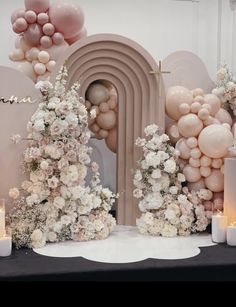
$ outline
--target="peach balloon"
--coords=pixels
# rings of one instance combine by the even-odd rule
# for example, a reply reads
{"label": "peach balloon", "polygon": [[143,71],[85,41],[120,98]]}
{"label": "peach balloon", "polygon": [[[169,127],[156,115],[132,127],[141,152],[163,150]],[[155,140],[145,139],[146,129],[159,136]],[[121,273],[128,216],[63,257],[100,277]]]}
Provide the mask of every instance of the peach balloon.
{"label": "peach balloon", "polygon": [[23,60],[24,61],[16,62],[16,66],[15,66],[17,70],[21,71],[23,73],[35,82],[36,82],[37,77],[34,71],[32,64],[30,62]]}
{"label": "peach balloon", "polygon": [[198,168],[193,167],[189,165],[186,165],[183,170],[183,174],[184,174],[187,181],[191,183],[198,182],[201,178],[200,169]]}
{"label": "peach balloon", "polygon": [[205,179],[205,182],[206,186],[210,191],[215,192],[222,192],[224,189],[224,177],[220,170],[212,170],[212,172],[210,176]]}
{"label": "peach balloon", "polygon": [[204,96],[204,101],[205,103],[210,105],[211,106],[211,110],[210,114],[213,116],[217,114],[219,111],[221,107],[221,103],[219,99],[216,95],[212,94],[208,94]]}
{"label": "peach balloon", "polygon": [[31,24],[36,22],[37,18],[37,16],[35,12],[30,10],[25,13],[25,18],[27,22]]}
{"label": "peach balloon", "polygon": [[213,125],[215,123],[215,119],[211,116],[209,116],[207,120],[204,121],[204,125],[206,126]]}
{"label": "peach balloon", "polygon": [[42,47],[43,48],[47,49],[51,47],[53,43],[51,37],[47,36],[42,36],[40,40],[40,43]]}
{"label": "peach balloon", "polygon": [[52,39],[54,44],[57,45],[61,45],[64,41],[64,37],[61,33],[57,32],[53,34]]}
{"label": "peach balloon", "polygon": [[100,129],[98,125],[96,123],[94,124],[90,127],[91,131],[95,133],[99,132]]}
{"label": "peach balloon", "polygon": [[211,166],[212,160],[212,159],[206,156],[202,156],[200,160],[202,168],[203,167],[207,167]]}
{"label": "peach balloon", "polygon": [[56,62],[54,60],[50,60],[52,61],[49,61],[46,65],[47,70],[50,72],[52,72],[56,65]]}
{"label": "peach balloon", "polygon": [[23,9],[18,9],[14,11],[11,16],[11,21],[12,25],[14,24],[17,18],[25,18],[25,10]]}
{"label": "peach balloon", "polygon": [[20,18],[18,18],[15,22],[13,26],[13,30],[17,33],[20,33],[26,31],[27,27],[28,29],[28,24],[24,18],[22,17]]}
{"label": "peach balloon", "polygon": [[110,129],[109,134],[105,141],[108,147],[113,153],[117,153],[117,138],[118,136],[117,129],[115,128],[111,130]]}
{"label": "peach balloon", "polygon": [[202,154],[200,150],[198,149],[200,148],[195,148],[191,150],[190,153],[191,157],[195,159],[199,159],[200,158]]}
{"label": "peach balloon", "polygon": [[83,29],[75,36],[71,38],[68,38],[67,41],[70,45],[78,41],[83,38],[87,37],[87,30],[84,26]]}
{"label": "peach balloon", "polygon": [[38,58],[39,62],[43,63],[44,64],[48,63],[50,58],[50,56],[48,52],[44,51],[40,51],[38,55]]}
{"label": "peach balloon", "polygon": [[53,60],[57,61],[60,56],[66,51],[69,46],[67,42],[63,41],[63,43],[59,45],[54,45],[46,50],[50,54],[50,58]]}
{"label": "peach balloon", "polygon": [[213,202],[209,201],[204,201],[204,204],[203,202],[206,211],[212,211],[213,209]]}
{"label": "peach balloon", "polygon": [[189,113],[190,111],[190,105],[189,105],[185,103],[184,103],[179,106],[179,110],[182,115],[185,115]]}
{"label": "peach balloon", "polygon": [[196,148],[198,146],[198,142],[197,138],[193,137],[191,137],[187,139],[186,143],[189,148],[192,149]]}
{"label": "peach balloon", "polygon": [[49,15],[51,23],[54,25],[58,32],[61,32],[67,40],[68,38],[74,37],[82,30],[84,23],[84,14],[82,10],[78,4],[73,3],[69,3],[66,1],[58,1],[50,5],[49,11]]}
{"label": "peach balloon", "polygon": [[87,91],[87,97],[90,102],[94,105],[99,105],[103,102],[107,102],[109,98],[109,92],[107,88],[101,84],[97,83],[93,83],[95,84],[91,84]]}
{"label": "peach balloon", "polygon": [[180,132],[180,134],[187,138],[190,137],[198,136],[201,131],[203,127],[203,123],[202,122],[198,117],[197,115],[193,114],[187,114],[189,115],[182,116],[179,121],[178,124],[178,128]]}
{"label": "peach balloon", "polygon": [[47,36],[51,36],[55,33],[55,29],[54,25],[50,23],[45,23],[47,24],[43,25],[43,29],[42,27],[43,33]]}
{"label": "peach balloon", "polygon": [[110,109],[115,109],[117,107],[118,103],[117,98],[112,98],[114,99],[109,99],[107,103],[108,103]]}
{"label": "peach balloon", "polygon": [[200,173],[202,177],[209,177],[211,174],[211,168],[209,167],[200,167]]}
{"label": "peach balloon", "polygon": [[109,133],[107,130],[101,129],[98,134],[101,136],[99,137],[103,137],[101,138],[106,139],[108,137]]}
{"label": "peach balloon", "polygon": [[35,12],[36,13],[46,12],[49,8],[49,0],[25,0],[25,4],[26,10],[31,10]]}
{"label": "peach balloon", "polygon": [[166,98],[166,110],[167,114],[171,119],[178,120],[181,116],[181,114],[179,110],[179,106],[184,103],[185,104],[191,105],[191,104],[193,100],[193,96],[191,92],[187,88],[180,86],[169,87]]}
{"label": "peach balloon", "polygon": [[46,70],[46,66],[45,65],[41,63],[38,63],[34,65],[34,70],[36,74],[41,75],[45,74]]}
{"label": "peach balloon", "polygon": [[183,138],[181,138],[176,144],[175,148],[180,152],[180,158],[184,159],[186,160],[190,158],[190,150],[186,143],[186,140]]}
{"label": "peach balloon", "polygon": [[204,103],[202,106],[202,108],[204,108],[208,110],[209,112],[210,113],[212,109],[211,105]]}
{"label": "peach balloon", "polygon": [[231,127],[233,123],[233,122],[232,118],[229,112],[222,108],[221,108],[215,116],[215,118],[219,120],[222,124],[226,123],[230,125]]}
{"label": "peach balloon", "polygon": [[204,121],[208,119],[210,115],[209,111],[207,109],[203,108],[198,112],[198,116],[200,120]]}
{"label": "peach balloon", "polygon": [[100,113],[97,118],[96,121],[100,128],[104,129],[105,130],[109,130],[113,129],[116,125],[117,120],[116,115],[114,111],[111,110],[106,113]]}
{"label": "peach balloon", "polygon": [[231,131],[231,126],[229,124],[225,123],[223,124],[222,125],[222,126]]}
{"label": "peach balloon", "polygon": [[190,191],[198,191],[202,189],[205,189],[206,185],[205,187],[205,183],[203,179],[201,178],[200,180],[194,183],[188,183],[188,187]]}
{"label": "peach balloon", "polygon": [[189,162],[190,166],[198,168],[200,167],[200,160],[199,159],[195,159],[191,157],[189,160]]}
{"label": "peach balloon", "polygon": [[214,202],[214,206],[213,204],[214,209],[212,210],[217,211],[222,211],[223,209],[223,201],[222,203],[220,202]]}
{"label": "peach balloon", "polygon": [[224,197],[224,193],[222,192],[218,192],[220,193],[214,193],[213,196],[213,200],[221,200],[223,202]]}
{"label": "peach balloon", "polygon": [[222,158],[227,155],[229,146],[232,146],[233,142],[233,136],[231,132],[229,130],[222,126],[213,124],[205,128],[201,133],[198,140],[200,150],[207,156],[213,158]]}
{"label": "peach balloon", "polygon": [[[178,122],[172,122],[167,126],[166,131],[166,132],[168,135],[172,144],[176,144],[181,137],[178,129]],[[109,100],[108,103],[109,105]]]}
{"label": "peach balloon", "polygon": [[24,60],[25,56],[24,52],[20,49],[17,49],[15,50],[11,53],[9,55],[10,60],[15,61],[20,61]]}
{"label": "peach balloon", "polygon": [[204,100],[203,96],[197,96],[194,98],[194,102],[197,102],[201,104],[205,101]]}
{"label": "peach balloon", "polygon": [[224,165],[223,165],[220,170],[223,175],[224,173]]}
{"label": "peach balloon", "polygon": [[37,23],[41,25],[43,25],[49,22],[49,16],[45,13],[40,13],[39,15],[38,13],[37,19]]}
{"label": "peach balloon", "polygon": [[38,59],[38,55],[40,51],[38,48],[34,47],[32,48],[28,51],[29,57],[33,60],[31,61],[36,60]]}
{"label": "peach balloon", "polygon": [[101,112],[105,113],[109,111],[109,107],[108,103],[104,102],[100,104],[99,108]]}
{"label": "peach balloon", "polygon": [[36,24],[30,24],[28,28],[24,34],[24,38],[27,44],[32,45],[30,46],[35,46],[39,45],[41,36],[42,36],[42,29],[40,25]]}
{"label": "peach balloon", "polygon": [[192,113],[193,113],[197,114],[201,108],[202,107],[200,103],[199,102],[196,102],[192,103],[190,108]]}
{"label": "peach balloon", "polygon": [[199,96],[203,96],[204,94],[204,93],[203,89],[199,88],[197,88],[192,91],[193,93],[193,95],[194,97]]}
{"label": "peach balloon", "polygon": [[220,169],[221,168],[223,164],[223,160],[221,159],[213,159],[212,163],[212,167],[216,169]]}

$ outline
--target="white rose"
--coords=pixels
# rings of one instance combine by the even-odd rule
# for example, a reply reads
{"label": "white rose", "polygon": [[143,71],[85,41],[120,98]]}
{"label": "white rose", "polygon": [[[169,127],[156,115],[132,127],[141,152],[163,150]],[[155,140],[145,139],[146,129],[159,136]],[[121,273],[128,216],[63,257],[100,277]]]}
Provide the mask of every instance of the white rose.
{"label": "white rose", "polygon": [[133,196],[138,199],[142,198],[143,197],[143,193],[142,190],[138,189],[135,189],[133,192]]}
{"label": "white rose", "polygon": [[50,131],[52,136],[58,135],[56,136],[63,134],[64,131],[68,128],[68,124],[65,120],[57,119],[56,119],[51,126]]}
{"label": "white rose", "polygon": [[65,206],[65,200],[61,197],[57,197],[55,198],[53,203],[56,208],[61,209]]}
{"label": "white rose", "polygon": [[159,127],[157,125],[153,124],[154,125],[150,125],[146,127],[144,131],[147,137],[148,136],[153,135],[158,131]]}
{"label": "white rose", "polygon": [[185,174],[179,173],[178,173],[177,177],[179,182],[183,183],[184,181],[185,183],[186,179],[184,175]]}
{"label": "white rose", "polygon": [[154,169],[151,175],[152,178],[155,179],[160,179],[162,175],[161,174],[161,170],[157,169],[155,171]]}
{"label": "white rose", "polygon": [[67,115],[65,120],[66,120],[70,127],[71,128],[75,128],[78,124],[78,117],[73,113],[71,113]]}
{"label": "white rose", "polygon": [[54,189],[56,189],[58,185],[59,181],[54,175],[52,178],[48,179],[48,182],[47,180],[49,188]]}
{"label": "white rose", "polygon": [[176,162],[173,160],[167,160],[164,164],[164,171],[168,173],[173,174],[176,170]]}
{"label": "white rose", "polygon": [[57,240],[57,234],[54,232],[50,232],[47,234],[47,238],[49,242],[56,242]]}
{"label": "white rose", "polygon": [[146,163],[149,167],[153,167],[155,168],[160,165],[160,163],[161,161],[159,156],[154,152],[149,152],[146,157],[145,159]]}
{"label": "white rose", "polygon": [[101,222],[103,221],[97,220],[95,220],[93,224],[94,224],[95,231],[99,232],[106,226]]}
{"label": "white rose", "polygon": [[171,188],[170,186],[169,192],[173,195],[177,195],[178,191],[178,188],[176,186],[172,186]]}
{"label": "white rose", "polygon": [[9,197],[15,199],[15,200],[19,198],[20,194],[19,190],[17,188],[13,188],[9,190]]}
{"label": "white rose", "polygon": [[41,132],[45,130],[45,124],[43,119],[41,119],[36,121],[35,120],[34,126],[34,130],[38,132]]}
{"label": "white rose", "polygon": [[28,181],[24,181],[21,186],[23,190],[27,191],[32,185],[32,182]]}
{"label": "white rose", "polygon": [[36,231],[35,229],[31,235],[31,239],[33,242],[37,242],[42,240],[43,238],[43,234],[41,230],[40,229],[36,229]]}
{"label": "white rose", "polygon": [[48,162],[44,160],[40,163],[40,168],[43,170],[47,170],[49,166]]}
{"label": "white rose", "polygon": [[135,174],[134,179],[139,182],[140,181],[142,180],[142,174],[140,170],[137,170]]}
{"label": "white rose", "polygon": [[71,224],[71,218],[67,215],[65,215],[61,217],[61,221],[62,225],[64,225],[69,226],[67,225]]}

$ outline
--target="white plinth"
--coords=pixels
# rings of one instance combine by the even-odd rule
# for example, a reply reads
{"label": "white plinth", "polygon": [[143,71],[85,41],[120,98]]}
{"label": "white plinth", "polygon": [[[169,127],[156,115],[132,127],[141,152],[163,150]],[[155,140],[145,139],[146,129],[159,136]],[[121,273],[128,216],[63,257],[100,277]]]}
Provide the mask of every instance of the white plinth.
{"label": "white plinth", "polygon": [[43,248],[34,250],[36,253],[50,257],[68,258],[75,257],[82,257],[92,261],[106,263],[131,263],[145,260],[150,258],[171,260],[184,259],[190,258],[198,255],[200,251],[199,247],[213,246],[214,244],[211,239],[211,235],[205,234],[195,235],[188,237],[184,237],[168,238],[144,236],[139,234],[136,227],[122,226],[117,226],[115,230],[108,239],[101,241],[81,242],[83,243],[69,241],[64,243],[49,244]]}

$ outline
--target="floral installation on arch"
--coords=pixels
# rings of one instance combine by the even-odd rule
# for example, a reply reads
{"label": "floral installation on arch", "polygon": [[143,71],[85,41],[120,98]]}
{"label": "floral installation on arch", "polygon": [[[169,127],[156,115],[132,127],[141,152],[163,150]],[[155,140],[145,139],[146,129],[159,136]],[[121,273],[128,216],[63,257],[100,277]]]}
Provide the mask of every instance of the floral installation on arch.
{"label": "floral installation on arch", "polygon": [[197,192],[193,191],[190,192],[187,187],[181,187],[185,180],[185,176],[180,171],[179,160],[179,153],[170,143],[169,135],[163,133],[157,125],[154,124],[146,127],[145,132],[146,138],[137,138],[136,145],[142,149],[143,155],[142,159],[138,163],[139,167],[136,171],[134,177],[134,185],[136,188],[133,193],[135,198],[139,199],[139,208],[142,213],[141,217],[137,221],[138,228],[141,234],[147,234],[157,236],[171,237],[178,236],[186,236],[196,232],[205,231],[210,221],[212,213],[211,211],[206,211],[203,202],[212,199],[212,192],[203,188]]}
{"label": "floral installation on arch", "polygon": [[227,65],[223,65],[218,71],[217,73],[216,80],[216,88],[213,90],[213,94],[217,95],[221,102],[223,108],[229,111],[232,111],[234,116],[236,116],[236,80],[232,73],[229,69]]}
{"label": "floral installation on arch", "polygon": [[[74,84],[69,91],[66,91],[67,70],[64,66],[58,75],[54,89],[48,81],[40,82],[36,85],[42,92],[42,100],[27,126],[28,134],[28,146],[24,153],[23,166],[25,173],[29,174],[29,179],[23,182],[20,190],[14,188],[9,191],[9,195],[14,199],[15,205],[8,217],[13,236],[13,241],[17,247],[41,248],[48,242],[56,242],[68,240],[83,241],[106,239],[116,224],[114,219],[109,212],[117,196],[108,189],[101,186],[100,181],[99,167],[95,162],[91,163],[90,157],[92,150],[88,145],[90,134],[88,126],[88,113],[79,94],[79,83]],[[92,177],[89,185],[86,185],[85,181],[89,168],[91,169]],[[21,135],[14,135],[11,140],[15,143],[20,143]],[[95,112],[90,112],[91,117],[96,116]]]}

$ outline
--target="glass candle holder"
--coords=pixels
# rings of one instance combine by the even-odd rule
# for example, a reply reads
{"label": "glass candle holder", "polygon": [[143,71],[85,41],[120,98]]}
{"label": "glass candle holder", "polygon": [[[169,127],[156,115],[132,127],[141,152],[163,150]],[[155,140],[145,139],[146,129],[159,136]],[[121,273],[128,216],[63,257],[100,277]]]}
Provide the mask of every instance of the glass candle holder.
{"label": "glass candle holder", "polygon": [[11,255],[12,251],[12,233],[11,229],[6,229],[5,234],[4,236],[0,237],[0,257],[7,257]]}

